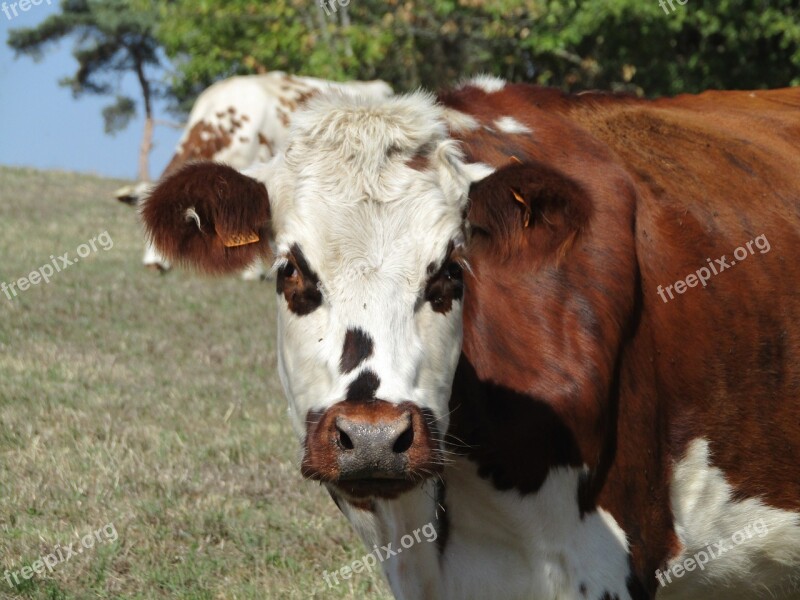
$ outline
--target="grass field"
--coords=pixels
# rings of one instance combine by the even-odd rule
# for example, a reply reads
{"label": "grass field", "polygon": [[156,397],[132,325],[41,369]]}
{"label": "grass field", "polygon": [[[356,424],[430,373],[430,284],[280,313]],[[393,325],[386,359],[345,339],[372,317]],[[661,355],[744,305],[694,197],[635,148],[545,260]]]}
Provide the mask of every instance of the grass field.
{"label": "grass field", "polygon": [[[159,276],[140,267],[141,235],[132,210],[113,202],[111,192],[123,182],[82,175],[0,167],[0,282],[13,282],[68,251],[72,260],[79,246],[107,230],[114,247],[96,252],[9,300],[0,292],[0,598],[183,598],[187,599],[338,598],[387,598],[386,586],[376,574],[361,574],[330,590],[323,581],[323,570],[334,571],[366,552],[322,487],[303,481],[298,470],[299,446],[288,424],[286,405],[275,371],[274,284],[205,279],[182,271]],[[59,565],[24,580],[22,567],[41,567],[36,560],[60,552]],[[82,553],[66,558],[66,547],[89,535]]]}

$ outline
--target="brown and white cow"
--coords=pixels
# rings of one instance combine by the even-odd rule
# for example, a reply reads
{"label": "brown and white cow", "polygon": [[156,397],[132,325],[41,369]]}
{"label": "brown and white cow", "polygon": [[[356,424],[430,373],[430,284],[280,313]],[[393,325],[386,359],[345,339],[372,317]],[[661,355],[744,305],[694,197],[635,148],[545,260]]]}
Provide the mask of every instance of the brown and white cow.
{"label": "brown and white cow", "polygon": [[[161,176],[168,176],[192,160],[211,160],[223,163],[240,170],[270,159],[285,146],[292,114],[310,98],[323,91],[335,90],[350,94],[379,98],[390,96],[393,92],[388,84],[380,80],[366,82],[356,81],[340,83],[309,77],[297,76],[275,71],[266,74],[234,77],[217,82],[201,93],[193,105],[188,122],[174,154]],[[151,186],[148,182],[141,182],[116,190],[115,197],[125,204],[137,206]],[[146,243],[143,265],[163,271],[170,270],[170,264],[151,244]],[[244,272],[245,279],[258,279],[264,273],[259,262]]]}
{"label": "brown and white cow", "polygon": [[[420,93],[381,100],[318,97],[295,120],[286,151],[247,176],[213,163],[190,165],[161,182],[142,211],[155,244],[170,257],[218,274],[244,267],[270,242],[277,257],[279,371],[303,451],[302,474],[323,482],[370,548],[382,547],[383,569],[397,599],[622,599],[799,597],[780,583],[800,569],[800,182],[800,90],[717,92],[652,101],[594,93],[566,97],[557,91],[481,78],[436,98]],[[432,523],[438,543],[405,544],[409,535]],[[712,266],[715,273],[699,284],[701,269]]]}

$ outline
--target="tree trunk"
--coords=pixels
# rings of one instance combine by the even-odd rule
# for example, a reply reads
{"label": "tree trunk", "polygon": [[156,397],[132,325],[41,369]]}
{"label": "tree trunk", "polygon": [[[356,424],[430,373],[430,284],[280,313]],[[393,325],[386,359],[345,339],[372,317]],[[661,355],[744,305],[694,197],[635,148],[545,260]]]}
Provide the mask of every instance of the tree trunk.
{"label": "tree trunk", "polygon": [[[330,47],[331,43],[331,35],[328,26],[325,11],[329,11],[327,3],[324,9],[321,2],[317,2],[317,15],[319,23],[319,29],[321,32],[325,45]],[[313,27],[309,27],[309,31],[313,31]]]}
{"label": "tree trunk", "polygon": [[143,64],[137,58],[136,63],[136,72],[141,88],[145,110],[145,121],[142,139],[140,144],[138,177],[140,181],[148,182],[150,180],[149,175],[149,155],[153,145],[152,143],[154,122],[151,99],[151,91],[149,83],[144,72]]}
{"label": "tree trunk", "polygon": [[348,30],[351,24],[351,22],[348,10],[348,6],[345,5],[341,6],[340,19],[341,27],[340,32],[344,41],[344,49],[346,57],[352,57],[354,55],[350,40],[350,33]]}
{"label": "tree trunk", "polygon": [[153,124],[153,120],[152,115],[147,115],[145,121],[143,135],[140,146],[139,157],[138,179],[145,182],[149,181],[149,155],[152,148]]}

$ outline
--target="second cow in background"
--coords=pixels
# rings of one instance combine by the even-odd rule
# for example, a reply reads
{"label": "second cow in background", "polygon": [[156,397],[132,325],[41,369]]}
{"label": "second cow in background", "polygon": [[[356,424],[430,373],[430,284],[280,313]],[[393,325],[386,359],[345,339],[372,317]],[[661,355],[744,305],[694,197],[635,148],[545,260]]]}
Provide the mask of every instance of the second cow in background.
{"label": "second cow in background", "polygon": [[[240,171],[256,163],[268,161],[285,146],[292,114],[310,98],[325,90],[338,90],[347,94],[376,98],[390,97],[394,90],[386,83],[379,80],[365,82],[357,81],[341,83],[309,77],[293,76],[277,70],[263,75],[237,76],[217,82],[200,94],[193,107],[183,134],[172,158],[162,174],[162,178],[172,173],[188,162],[195,160],[211,160],[227,164]],[[119,188],[115,193],[117,200],[136,207],[152,186],[147,181]],[[166,272],[172,265],[146,240],[143,261],[144,266]],[[267,272],[260,261],[243,272],[243,279],[262,279]]]}

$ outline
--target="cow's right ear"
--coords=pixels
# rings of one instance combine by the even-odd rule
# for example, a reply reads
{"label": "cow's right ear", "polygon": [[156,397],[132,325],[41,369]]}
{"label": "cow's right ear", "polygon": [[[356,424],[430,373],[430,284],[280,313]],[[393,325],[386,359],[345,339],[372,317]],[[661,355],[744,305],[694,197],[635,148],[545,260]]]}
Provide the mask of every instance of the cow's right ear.
{"label": "cow's right ear", "polygon": [[169,259],[179,263],[188,264],[208,273],[221,274],[238,271],[250,265],[258,256],[267,251],[270,231],[270,211],[268,194],[264,184],[225,165],[213,162],[197,162],[188,165],[160,181],[144,202],[141,213],[147,233],[158,250]]}

